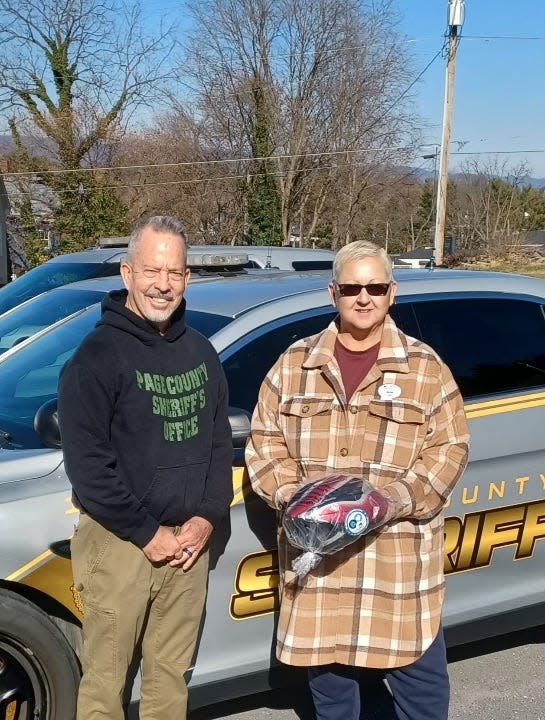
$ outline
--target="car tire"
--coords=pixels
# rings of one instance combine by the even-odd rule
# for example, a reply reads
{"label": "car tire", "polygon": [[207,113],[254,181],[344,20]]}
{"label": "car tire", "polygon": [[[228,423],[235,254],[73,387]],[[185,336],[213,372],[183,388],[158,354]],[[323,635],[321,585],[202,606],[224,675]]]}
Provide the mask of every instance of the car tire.
{"label": "car tire", "polygon": [[0,588],[0,719],[29,720],[38,717],[42,720],[74,720],[76,713],[76,698],[80,675],[79,665],[75,653],[66,638],[49,616],[25,598],[10,590]]}

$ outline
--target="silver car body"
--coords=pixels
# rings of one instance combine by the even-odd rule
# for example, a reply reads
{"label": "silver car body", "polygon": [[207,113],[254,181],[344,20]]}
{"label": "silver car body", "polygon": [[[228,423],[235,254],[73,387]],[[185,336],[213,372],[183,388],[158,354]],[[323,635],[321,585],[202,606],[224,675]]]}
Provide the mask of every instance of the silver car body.
{"label": "silver car body", "polygon": [[[474,372],[478,382],[512,385],[506,391],[470,392],[465,401],[471,434],[470,464],[446,507],[446,550],[447,596],[443,619],[449,642],[454,644],[542,622],[545,577],[545,429],[545,281],[503,274],[435,270],[400,272],[398,298],[395,309],[409,335],[425,327],[426,304],[441,302],[446,313],[464,303],[478,310],[466,319],[479,325],[478,307],[495,303],[522,303],[542,324],[543,355],[536,370],[520,368],[521,378],[509,376],[504,379],[491,358]],[[198,705],[266,687],[274,650],[277,573],[273,514],[251,491],[239,450],[233,465],[234,498],[229,523],[217,529],[211,549],[212,565],[206,615],[190,684],[192,701]],[[259,379],[289,342],[324,328],[334,315],[326,289],[329,276],[326,272],[210,281],[187,288],[187,307],[198,314],[220,316],[220,328],[210,336],[230,381],[231,404],[251,409]],[[37,445],[31,449],[0,449],[0,568],[5,585],[16,589],[29,586],[68,609],[77,623],[82,608],[71,579],[70,562],[51,553],[50,544],[69,537],[77,520],[60,452]],[[40,382],[48,384],[47,396],[54,395],[59,371],[76,346],[58,345],[58,355],[41,368],[32,368],[14,384],[21,397],[30,397]],[[33,345],[79,321],[91,330],[99,314],[96,305],[58,322],[0,358],[0,383],[8,361],[23,360]],[[464,323],[456,331],[456,312],[448,323],[430,326],[438,342],[454,343],[454,352],[465,347]],[[508,324],[506,314],[505,347],[518,342],[517,328]],[[465,374],[461,380],[471,389]]]}

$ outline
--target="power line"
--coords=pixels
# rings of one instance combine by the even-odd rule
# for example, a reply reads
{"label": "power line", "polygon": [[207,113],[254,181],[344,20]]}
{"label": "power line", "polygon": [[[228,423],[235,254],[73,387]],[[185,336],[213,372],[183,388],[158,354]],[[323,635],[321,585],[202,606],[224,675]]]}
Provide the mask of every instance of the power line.
{"label": "power line", "polygon": [[317,152],[313,153],[285,154],[255,157],[230,158],[206,160],[183,161],[172,163],[161,163],[138,165],[125,165],[94,168],[90,167],[71,169],[62,169],[31,171],[9,172],[4,173],[4,177],[20,177],[38,175],[70,174],[84,172],[105,172],[123,170],[133,170],[200,166],[247,162],[258,162],[274,160],[317,158],[360,153],[405,151],[416,150],[420,148],[431,147],[436,143],[425,143],[419,145],[370,148],[360,148],[352,150],[347,149],[343,150]]}
{"label": "power line", "polygon": [[[286,173],[282,172],[270,173],[249,173],[225,175],[202,178],[180,180],[136,183],[98,186],[96,190],[142,189],[146,188],[191,185],[197,185],[205,183],[213,183],[234,180],[263,177],[267,175],[278,178],[286,177]],[[335,169],[351,168],[361,166],[362,162],[334,164],[301,169],[297,172],[304,173]],[[545,150],[507,151],[452,152],[453,155],[478,155],[499,154],[538,153],[544,153]],[[401,176],[392,179],[392,185],[414,174],[423,167],[425,162]],[[60,189],[53,191],[57,194],[78,194],[79,189]],[[31,191],[17,188],[17,193],[32,196]]]}
{"label": "power line", "polygon": [[463,35],[462,39],[467,40],[504,40],[527,41],[545,41],[545,36],[496,36],[474,35]]}
{"label": "power line", "polygon": [[[314,158],[371,153],[400,152],[416,151],[428,147],[436,147],[438,143],[424,143],[419,145],[383,147],[377,148],[360,148],[352,150],[325,151],[317,153],[288,154],[256,157],[228,158],[216,160],[206,160],[186,161],[174,163],[163,163],[140,165],[128,165],[107,167],[51,170],[8,172],[3,173],[5,178],[16,177],[30,177],[38,175],[48,175],[67,174],[83,172],[100,172],[126,170],[136,170],[159,169],[212,165],[273,160]],[[545,149],[535,148],[531,149],[474,151],[452,151],[450,155],[528,154],[535,154],[544,153]],[[264,173],[245,173],[237,177],[259,177]],[[319,166],[303,170],[320,169]],[[183,182],[196,182],[194,179]],[[219,176],[223,177],[236,177],[234,176]],[[457,140],[451,143],[456,144]]]}
{"label": "power line", "polygon": [[[150,182],[97,186],[96,190],[146,188],[177,185],[192,185],[230,180],[235,180],[268,176],[280,178],[287,175],[283,172],[272,173],[250,173],[215,176],[203,178],[181,180]],[[318,167],[304,168],[297,172],[304,173],[333,169],[353,168],[364,164],[365,163],[348,163],[325,165]],[[53,191],[58,194],[78,194],[79,189],[61,189]],[[395,179],[395,183],[409,176],[422,167],[419,166]],[[19,194],[32,195],[31,191],[27,191],[18,189]]]}
{"label": "power line", "polygon": [[501,155],[510,154],[535,154],[544,153],[545,149],[524,149],[522,150],[504,150],[496,151],[492,150],[488,151],[459,151],[449,153],[452,155],[476,155],[503,154]]}
{"label": "power line", "polygon": [[366,130],[368,131],[374,127],[383,120],[394,106],[403,98],[425,73],[442,53],[445,46],[444,43],[442,47],[427,64],[424,68],[414,79],[410,84],[394,101],[384,112],[381,117],[374,121]]}
{"label": "power line", "polygon": [[[104,167],[95,168],[91,167],[86,168],[15,172],[4,173],[4,177],[30,176],[38,174],[68,174],[84,172],[100,172],[118,170],[176,167],[206,165],[239,162],[257,162],[275,160],[321,157],[365,152],[404,151],[426,147],[432,147],[435,143],[426,143],[417,146],[347,150],[333,151],[328,151],[317,153],[287,154],[268,156],[239,158],[216,160],[186,161],[186,162],[139,165]],[[441,48],[407,87],[387,108],[380,117],[373,121],[370,126],[366,128],[367,132],[385,119],[387,115],[406,95],[427,71],[444,50],[444,44]]]}

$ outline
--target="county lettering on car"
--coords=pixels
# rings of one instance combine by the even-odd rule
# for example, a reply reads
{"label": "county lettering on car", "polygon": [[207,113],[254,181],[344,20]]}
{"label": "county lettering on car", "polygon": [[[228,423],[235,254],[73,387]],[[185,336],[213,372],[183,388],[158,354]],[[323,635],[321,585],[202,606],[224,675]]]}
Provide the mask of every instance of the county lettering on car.
{"label": "county lettering on car", "polygon": [[[545,592],[545,432],[545,281],[516,275],[448,270],[398,270],[398,293],[390,314],[404,332],[431,345],[450,367],[463,394],[471,438],[469,467],[447,503],[445,531],[447,587],[444,624],[448,642],[453,644],[542,623]],[[55,412],[58,377],[62,367],[100,317],[98,304],[59,321],[0,355],[0,566],[0,656],[12,679],[14,694],[7,717],[30,701],[45,720],[67,720],[78,681],[81,607],[70,569],[70,539],[78,514],[71,506]],[[212,536],[209,601],[189,682],[191,707],[261,690],[277,680],[271,658],[277,602],[276,517],[250,489],[241,456],[260,384],[279,354],[296,340],[321,331],[335,316],[326,290],[331,271],[208,278],[188,285],[186,323],[210,339],[220,356],[229,384],[230,417],[234,446],[231,519]],[[173,373],[146,377],[147,368],[139,368],[141,392],[149,396],[150,412],[170,439],[196,431],[190,420],[198,414],[205,375],[198,367],[182,378]],[[384,387],[376,405],[401,403],[395,387]],[[412,409],[398,416],[408,427],[398,429],[403,437],[414,432],[409,417],[418,413]],[[384,424],[390,434],[396,421],[393,411]],[[138,702],[138,677],[132,691],[133,702]],[[24,651],[27,662],[24,667],[16,660]],[[399,379],[384,384],[403,388]],[[319,409],[327,423],[328,407]],[[48,693],[36,694],[39,687],[48,687]]]}

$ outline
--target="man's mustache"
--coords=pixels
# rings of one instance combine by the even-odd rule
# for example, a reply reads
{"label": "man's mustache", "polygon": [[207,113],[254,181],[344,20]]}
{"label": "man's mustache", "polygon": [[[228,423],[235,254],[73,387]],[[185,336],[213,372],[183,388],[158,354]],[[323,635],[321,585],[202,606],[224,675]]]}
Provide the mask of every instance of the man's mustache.
{"label": "man's mustache", "polygon": [[159,291],[153,291],[146,293],[146,297],[153,298],[163,299],[164,300],[171,301],[174,299],[171,293],[167,292],[163,293]]}

